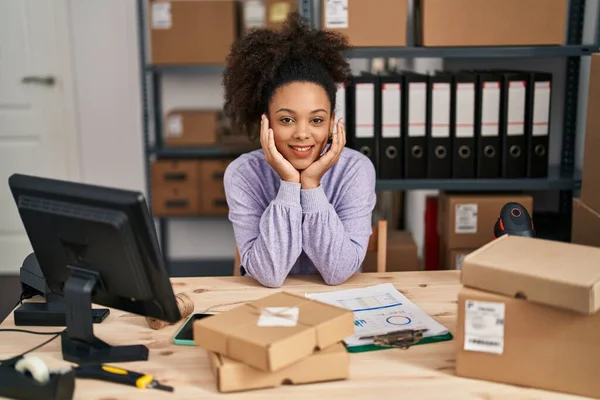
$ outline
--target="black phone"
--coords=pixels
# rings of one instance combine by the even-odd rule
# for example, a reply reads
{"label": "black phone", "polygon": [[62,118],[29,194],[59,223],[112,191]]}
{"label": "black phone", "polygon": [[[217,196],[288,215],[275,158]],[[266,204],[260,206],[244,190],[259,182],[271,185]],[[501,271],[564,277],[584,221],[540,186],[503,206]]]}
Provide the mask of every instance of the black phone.
{"label": "black phone", "polygon": [[196,313],[191,315],[181,328],[176,333],[173,340],[174,344],[179,345],[194,345],[193,332],[193,323],[198,320],[215,315],[208,313]]}

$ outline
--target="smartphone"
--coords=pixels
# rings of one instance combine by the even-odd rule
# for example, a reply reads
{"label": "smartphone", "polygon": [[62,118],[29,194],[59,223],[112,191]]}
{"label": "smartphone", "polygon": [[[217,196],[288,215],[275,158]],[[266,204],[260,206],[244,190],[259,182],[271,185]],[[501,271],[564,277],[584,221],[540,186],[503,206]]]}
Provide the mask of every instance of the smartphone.
{"label": "smartphone", "polygon": [[193,325],[195,321],[214,315],[209,313],[197,313],[192,315],[191,315],[181,328],[177,332],[174,337],[173,341],[175,345],[184,345],[191,346],[195,345],[193,337]]}

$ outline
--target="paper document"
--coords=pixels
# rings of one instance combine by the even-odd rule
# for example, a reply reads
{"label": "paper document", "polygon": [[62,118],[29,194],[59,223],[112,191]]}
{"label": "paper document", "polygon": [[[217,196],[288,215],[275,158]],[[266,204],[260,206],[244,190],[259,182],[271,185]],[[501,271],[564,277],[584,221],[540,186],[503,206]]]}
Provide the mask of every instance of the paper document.
{"label": "paper document", "polygon": [[430,337],[448,334],[448,330],[418,307],[401,293],[391,284],[383,284],[365,288],[321,293],[305,294],[305,297],[354,311],[355,334],[343,340],[349,347],[373,344],[373,339],[359,340],[360,337],[386,333],[398,330],[409,329],[429,329],[422,337]]}

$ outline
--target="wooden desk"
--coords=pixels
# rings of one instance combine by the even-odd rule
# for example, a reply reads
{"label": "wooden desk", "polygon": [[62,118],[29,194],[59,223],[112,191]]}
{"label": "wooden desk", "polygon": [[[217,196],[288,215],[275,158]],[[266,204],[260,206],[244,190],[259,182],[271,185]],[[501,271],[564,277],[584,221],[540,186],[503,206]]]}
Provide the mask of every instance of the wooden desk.
{"label": "wooden desk", "polygon": [[[110,316],[101,324],[95,325],[95,335],[111,344],[146,344],[150,349],[149,361],[117,364],[125,368],[153,374],[161,382],[175,387],[175,394],[153,390],[141,390],[121,385],[89,380],[76,380],[75,398],[88,400],[143,399],[206,399],[211,398],[306,399],[310,396],[320,400],[333,398],[340,399],[456,399],[576,399],[562,394],[461,378],[454,376],[455,341],[416,346],[404,351],[393,349],[351,355],[351,376],[348,380],[296,386],[282,386],[277,388],[231,394],[218,393],[204,349],[172,345],[172,337],[181,323],[156,331],[148,327],[144,318],[112,309]],[[173,278],[175,293],[188,293],[195,303],[195,312],[201,312],[209,308],[213,311],[223,311],[233,307],[232,303],[253,300],[280,290],[302,294],[306,293],[362,287],[383,283],[393,283],[401,292],[454,333],[456,324],[456,297],[460,287],[458,271],[438,271],[434,272],[406,272],[356,275],[344,285],[336,287],[325,286],[317,277],[289,278],[282,289],[270,289],[259,286],[249,278],[235,277]],[[49,337],[20,333],[0,332],[0,360],[22,352],[44,341]],[[68,365],[61,359],[60,338],[33,353],[42,358],[53,368]],[[6,328],[14,327],[12,313],[0,327]],[[35,328],[39,330],[57,331],[57,328]]]}

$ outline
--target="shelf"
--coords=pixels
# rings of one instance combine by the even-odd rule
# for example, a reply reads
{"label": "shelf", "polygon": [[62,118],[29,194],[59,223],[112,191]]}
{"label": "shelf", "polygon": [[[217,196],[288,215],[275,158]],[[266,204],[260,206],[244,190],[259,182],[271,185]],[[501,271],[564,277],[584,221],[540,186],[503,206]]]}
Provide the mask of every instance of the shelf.
{"label": "shelf", "polygon": [[516,191],[575,190],[580,186],[580,174],[576,172],[575,176],[567,175],[561,175],[559,167],[550,167],[548,178],[520,179],[411,179],[389,180],[377,180],[376,187],[377,191],[392,190],[436,190],[459,191]]}
{"label": "shelf", "polygon": [[235,157],[253,150],[256,148],[240,147],[226,147],[212,146],[210,147],[186,148],[173,148],[151,149],[150,153],[155,154],[158,159],[171,159],[208,158],[218,158]]}

